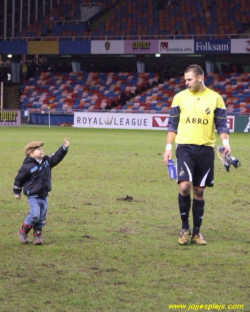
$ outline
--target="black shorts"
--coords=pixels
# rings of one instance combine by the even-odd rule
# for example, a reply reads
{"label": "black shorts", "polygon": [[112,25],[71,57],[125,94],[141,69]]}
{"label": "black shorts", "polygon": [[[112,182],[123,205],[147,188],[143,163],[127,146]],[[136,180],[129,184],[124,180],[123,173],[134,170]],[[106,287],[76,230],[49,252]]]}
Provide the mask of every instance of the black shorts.
{"label": "black shorts", "polygon": [[213,147],[205,146],[203,145],[201,146],[189,144],[178,144],[176,149],[177,167],[177,182],[188,181],[192,182],[194,186],[208,187],[212,187],[214,184],[214,160],[215,156]]}

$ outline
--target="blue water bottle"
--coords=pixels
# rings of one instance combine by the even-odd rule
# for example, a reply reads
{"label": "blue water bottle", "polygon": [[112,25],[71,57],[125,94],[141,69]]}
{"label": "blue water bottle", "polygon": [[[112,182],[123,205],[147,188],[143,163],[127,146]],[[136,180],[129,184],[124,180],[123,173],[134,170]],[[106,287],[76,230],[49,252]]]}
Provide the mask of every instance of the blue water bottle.
{"label": "blue water bottle", "polygon": [[170,179],[176,179],[177,175],[176,177],[176,171],[175,164],[173,159],[172,159],[168,161],[168,172],[169,170]]}

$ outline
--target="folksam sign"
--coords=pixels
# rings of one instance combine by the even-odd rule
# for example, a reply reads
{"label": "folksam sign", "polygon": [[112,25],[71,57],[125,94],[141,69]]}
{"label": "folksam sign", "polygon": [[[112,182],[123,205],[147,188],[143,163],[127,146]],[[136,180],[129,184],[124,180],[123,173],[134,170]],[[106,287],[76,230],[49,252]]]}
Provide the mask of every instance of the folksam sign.
{"label": "folksam sign", "polygon": [[211,53],[211,54],[218,53],[230,53],[231,51],[231,41],[228,39],[218,39],[208,40],[202,39],[200,40],[195,40],[195,53],[203,54],[206,53],[206,54]]}

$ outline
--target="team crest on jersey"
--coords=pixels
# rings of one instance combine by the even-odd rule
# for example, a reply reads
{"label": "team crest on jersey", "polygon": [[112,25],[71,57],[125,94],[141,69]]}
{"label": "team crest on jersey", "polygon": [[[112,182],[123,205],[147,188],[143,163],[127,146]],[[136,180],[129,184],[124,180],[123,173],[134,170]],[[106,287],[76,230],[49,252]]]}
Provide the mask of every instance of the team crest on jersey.
{"label": "team crest on jersey", "polygon": [[179,172],[179,176],[183,176],[185,173],[182,167]]}
{"label": "team crest on jersey", "polygon": [[211,112],[209,107],[208,106],[205,110],[205,111],[208,116]]}

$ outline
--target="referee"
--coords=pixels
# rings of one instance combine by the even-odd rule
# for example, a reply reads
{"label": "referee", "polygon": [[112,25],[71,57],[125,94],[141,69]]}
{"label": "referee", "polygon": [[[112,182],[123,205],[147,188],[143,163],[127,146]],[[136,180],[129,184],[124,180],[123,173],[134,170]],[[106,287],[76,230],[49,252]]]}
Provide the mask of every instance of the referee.
{"label": "referee", "polygon": [[[229,143],[229,131],[227,125],[227,114],[225,104],[221,96],[216,92],[206,87],[204,83],[204,73],[201,67],[197,65],[190,65],[184,72],[184,78],[187,88],[174,96],[171,108],[168,129],[166,149],[164,155],[164,160],[166,165],[173,155],[172,148],[174,142],[176,143],[177,173],[177,181],[179,185],[179,190],[178,201],[182,225],[178,240],[179,244],[183,245],[188,244],[191,236],[191,242],[200,245],[206,245],[206,241],[200,233],[200,229],[204,213],[205,201],[204,197],[205,187],[212,187],[214,184],[214,148],[216,140],[215,129],[216,129],[222,141],[225,148],[225,154],[230,154],[231,151]],[[191,235],[189,221],[189,214],[191,206],[191,190],[193,190],[192,212],[193,216],[193,230]]]}

